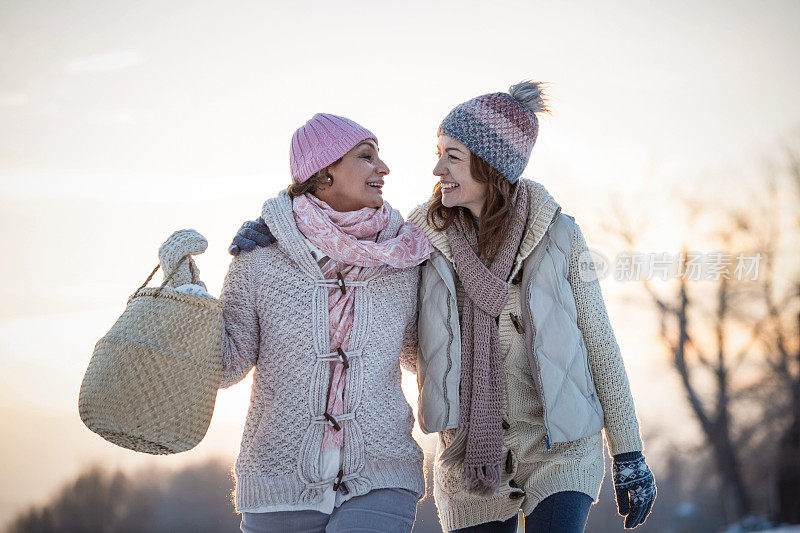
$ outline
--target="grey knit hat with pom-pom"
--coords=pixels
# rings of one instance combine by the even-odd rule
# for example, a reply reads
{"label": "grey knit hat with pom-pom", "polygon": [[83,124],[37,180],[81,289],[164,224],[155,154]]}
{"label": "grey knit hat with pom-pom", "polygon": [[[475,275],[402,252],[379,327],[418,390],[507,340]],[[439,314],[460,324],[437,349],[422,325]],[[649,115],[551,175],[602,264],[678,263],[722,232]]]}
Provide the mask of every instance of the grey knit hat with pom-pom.
{"label": "grey knit hat with pom-pom", "polygon": [[536,113],[548,112],[542,89],[542,82],[523,81],[510,87],[509,93],[491,93],[479,96],[457,106],[447,115],[440,125],[439,133],[447,135],[463,143],[475,154],[498,170],[509,182],[516,183],[527,165],[538,134],[538,120]]}

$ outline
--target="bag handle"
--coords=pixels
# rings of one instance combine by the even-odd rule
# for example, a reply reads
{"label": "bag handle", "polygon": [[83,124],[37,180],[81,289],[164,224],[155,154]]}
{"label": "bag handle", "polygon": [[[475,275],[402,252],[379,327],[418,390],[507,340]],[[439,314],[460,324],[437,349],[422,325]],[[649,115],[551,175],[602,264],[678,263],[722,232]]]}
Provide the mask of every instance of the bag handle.
{"label": "bag handle", "polygon": [[[191,256],[188,254],[181,259],[173,270],[164,280],[158,288],[156,295],[159,294],[166,284],[178,270],[185,260]],[[160,262],[153,270],[142,285],[134,292],[134,296],[150,282],[160,267]],[[193,283],[197,283],[198,279],[197,273],[195,268],[191,268],[190,264],[190,270]]]}

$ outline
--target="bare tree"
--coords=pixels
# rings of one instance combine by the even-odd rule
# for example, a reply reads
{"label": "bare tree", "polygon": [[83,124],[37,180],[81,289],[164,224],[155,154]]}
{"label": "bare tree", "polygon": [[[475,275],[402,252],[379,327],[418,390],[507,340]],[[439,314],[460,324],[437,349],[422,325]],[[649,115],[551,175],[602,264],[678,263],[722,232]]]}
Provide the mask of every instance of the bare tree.
{"label": "bare tree", "polygon": [[[754,512],[766,513],[783,522],[800,523],[800,315],[800,277],[791,264],[798,256],[786,251],[785,243],[800,236],[800,166],[800,148],[786,148],[787,162],[761,190],[761,206],[758,191],[749,197],[746,208],[727,208],[716,218],[720,223],[712,236],[724,252],[717,256],[716,278],[709,282],[695,284],[688,243],[683,246],[677,278],[665,289],[641,278],[641,284],[659,319],[659,336],[670,354],[672,365],[679,377],[685,397],[709,447],[719,478],[719,493],[728,521],[737,521]],[[748,257],[760,258],[757,279],[741,279],[741,263],[733,264],[742,243],[749,243]],[[638,234],[618,209],[616,232],[630,250],[636,249]],[[715,202],[686,201],[688,216],[693,220],[714,210]],[[788,260],[790,264],[777,271],[779,259]],[[794,199],[785,209],[789,192]]]}
{"label": "bare tree", "polygon": [[[776,281],[776,271],[768,264],[762,285],[762,294],[766,310],[766,326],[762,339],[767,352],[766,362],[777,377],[787,396],[786,416],[787,420],[786,427],[778,442],[777,459],[777,482],[778,510],[776,518],[782,522],[800,523],[800,308],[797,304],[800,299],[800,275],[795,275],[780,287]],[[772,218],[770,242],[772,246],[768,251],[773,257],[778,255],[777,247],[785,222],[789,222],[789,232],[796,237],[800,226],[800,150],[797,146],[787,145],[784,151],[787,163],[785,171],[788,177],[788,195],[796,201],[790,203],[792,210],[783,220]],[[771,186],[772,204],[776,205],[781,194],[780,183]],[[791,242],[792,247],[798,243]]]}
{"label": "bare tree", "polygon": [[[717,307],[712,317],[714,336],[713,355],[706,353],[701,343],[696,341],[692,326],[692,308],[695,303],[690,292],[685,261],[688,249],[684,248],[681,261],[681,270],[674,296],[670,298],[663,296],[646,280],[642,282],[659,313],[660,337],[671,353],[673,365],[679,375],[689,404],[711,448],[721,481],[720,487],[724,508],[731,519],[740,519],[752,510],[751,498],[741,472],[741,467],[734,442],[731,420],[732,387],[731,375],[741,361],[742,354],[732,354],[725,343],[725,334],[731,320],[729,313],[729,302],[733,289],[728,279],[721,279],[716,288]],[[694,377],[698,366],[710,375],[712,394],[705,394],[696,383]]]}

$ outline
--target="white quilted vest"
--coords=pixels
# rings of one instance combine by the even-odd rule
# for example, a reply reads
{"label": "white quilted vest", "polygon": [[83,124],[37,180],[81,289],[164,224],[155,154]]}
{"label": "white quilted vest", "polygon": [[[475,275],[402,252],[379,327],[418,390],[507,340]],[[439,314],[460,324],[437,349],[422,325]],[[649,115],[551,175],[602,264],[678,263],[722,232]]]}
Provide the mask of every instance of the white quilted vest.
{"label": "white quilted vest", "polygon": [[[527,356],[543,405],[547,445],[579,439],[600,432],[604,425],[604,417],[588,362],[588,355],[583,336],[577,325],[577,310],[568,277],[572,234],[577,228],[573,218],[558,211],[544,236],[524,262],[521,293]],[[439,253],[435,253],[423,267],[419,290],[419,306],[418,325],[419,339],[418,384],[420,388],[417,418],[424,433],[429,433],[457,427],[459,400],[458,385],[460,374],[460,331],[456,304],[455,273],[452,264]]]}

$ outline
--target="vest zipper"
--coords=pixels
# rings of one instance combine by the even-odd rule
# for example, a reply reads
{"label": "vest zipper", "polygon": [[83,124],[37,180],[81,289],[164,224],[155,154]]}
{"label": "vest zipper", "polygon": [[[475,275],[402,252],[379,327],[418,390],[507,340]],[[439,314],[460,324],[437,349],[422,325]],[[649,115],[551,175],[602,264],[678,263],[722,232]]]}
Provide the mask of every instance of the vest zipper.
{"label": "vest zipper", "polygon": [[[531,326],[528,336],[530,343],[531,356],[536,361],[536,356],[534,351],[535,329],[533,326],[533,315],[529,304],[530,300],[528,294],[530,286],[530,279],[528,279],[528,284],[522,283],[522,293],[524,296],[524,300],[521,305],[523,316],[527,315],[528,321]],[[545,438],[546,450],[551,451],[551,445],[547,421],[547,409],[541,377],[541,371],[538,367],[538,360],[537,365],[535,380],[539,388],[540,397],[542,401],[543,419],[545,422]],[[532,266],[537,267],[543,258],[549,244],[549,231],[558,215],[556,215],[548,226],[538,246],[544,246],[545,248],[536,259],[537,264]]]}

